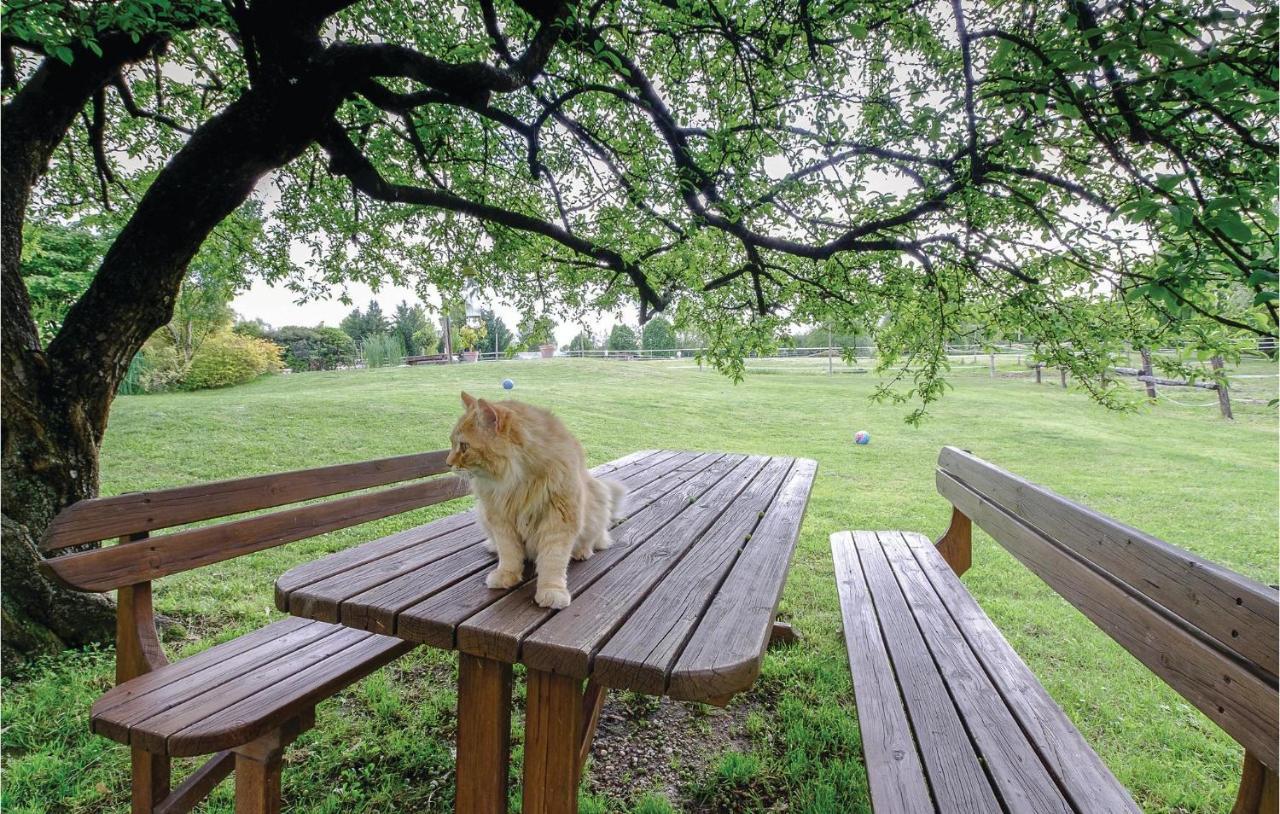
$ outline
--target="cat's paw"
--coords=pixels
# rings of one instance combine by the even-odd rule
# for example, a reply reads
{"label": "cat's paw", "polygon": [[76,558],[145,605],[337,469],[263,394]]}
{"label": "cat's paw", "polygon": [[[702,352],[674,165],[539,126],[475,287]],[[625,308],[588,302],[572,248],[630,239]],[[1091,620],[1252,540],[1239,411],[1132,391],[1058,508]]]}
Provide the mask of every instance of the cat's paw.
{"label": "cat's paw", "polygon": [[606,550],[614,544],[611,536],[607,531],[594,543],[594,551],[601,551]]}
{"label": "cat's paw", "polygon": [[535,602],[540,606],[547,608],[561,609],[567,607],[571,601],[571,596],[567,589],[546,587],[538,589],[535,595]]}
{"label": "cat's paw", "polygon": [[486,586],[491,589],[506,589],[514,586],[521,582],[523,575],[521,571],[507,571],[500,568],[492,571],[486,576]]}
{"label": "cat's paw", "polygon": [[482,545],[483,545],[484,550],[491,554],[497,554],[497,549],[496,545],[491,539],[485,538]]}
{"label": "cat's paw", "polygon": [[589,559],[594,553],[596,549],[595,549],[590,546],[576,546],[572,552],[571,556],[573,560],[581,561]]}

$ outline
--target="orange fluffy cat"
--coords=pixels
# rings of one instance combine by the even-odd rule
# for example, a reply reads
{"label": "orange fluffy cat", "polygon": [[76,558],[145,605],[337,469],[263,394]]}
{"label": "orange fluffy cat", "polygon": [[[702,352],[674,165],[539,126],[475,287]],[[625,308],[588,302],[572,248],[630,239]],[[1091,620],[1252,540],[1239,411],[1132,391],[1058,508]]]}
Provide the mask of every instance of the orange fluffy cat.
{"label": "orange fluffy cat", "polygon": [[566,584],[569,558],[584,559],[610,546],[609,523],[619,513],[625,488],[617,482],[597,479],[586,470],[584,448],[557,417],[547,411],[518,401],[489,402],[462,392],[461,397],[466,409],[451,433],[452,448],[446,464],[469,477],[477,499],[479,519],[498,558],[497,568],[488,574],[486,583],[489,588],[504,589],[522,582],[525,559],[536,563],[537,583],[535,602],[542,607],[565,608],[572,600]]}

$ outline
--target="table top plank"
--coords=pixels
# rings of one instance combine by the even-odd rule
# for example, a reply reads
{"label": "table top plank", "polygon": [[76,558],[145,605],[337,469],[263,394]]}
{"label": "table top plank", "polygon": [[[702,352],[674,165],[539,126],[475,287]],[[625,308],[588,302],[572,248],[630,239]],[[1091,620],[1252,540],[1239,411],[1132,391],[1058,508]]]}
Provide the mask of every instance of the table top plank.
{"label": "table top plank", "polygon": [[[404,639],[433,646],[452,649],[457,646],[457,629],[463,622],[503,599],[509,593],[519,590],[519,586],[503,591],[489,589],[482,579],[468,579],[455,584],[450,589],[403,609],[397,614],[395,635]],[[674,488],[675,482],[665,478],[699,456],[694,453],[675,453],[665,452],[655,456],[656,462],[646,469],[627,472],[619,470],[609,476],[622,481],[630,490],[625,499],[625,514],[632,516]],[[534,578],[533,567],[526,565],[525,583]],[[594,555],[593,560],[606,556],[607,551]],[[532,592],[528,601],[532,604]]]}
{"label": "table top plank", "polygon": [[[280,610],[288,612],[290,595],[316,583],[381,560],[406,549],[414,547],[456,531],[476,526],[475,510],[467,510],[368,543],[343,550],[292,569],[276,581],[276,604]],[[668,451],[642,450],[599,466],[592,472],[599,476],[621,477],[655,465],[675,454]],[[310,618],[310,613],[300,610],[294,612]]]}
{"label": "table top plank", "polygon": [[480,543],[485,537],[479,525],[472,524],[398,551],[354,569],[347,570],[294,591],[288,598],[290,612],[323,621],[340,622],[343,615],[343,606],[348,599],[404,576]]}
{"label": "table top plank", "polygon": [[723,467],[725,474],[714,486],[681,511],[652,540],[621,562],[616,564],[587,590],[576,596],[570,606],[558,613],[526,638],[522,646],[521,661],[529,667],[583,679],[591,673],[591,661],[596,651],[613,632],[629,622],[628,615],[717,521],[726,516],[754,521],[759,510],[752,507],[761,500],[753,496],[767,491],[764,502],[773,495],[769,483],[756,478],[771,460],[753,455],[744,459],[723,459],[711,468]]}
{"label": "table top plank", "polygon": [[[727,474],[729,462],[716,466],[725,456],[713,453],[699,456],[680,470],[676,487],[613,529],[613,546],[585,561],[571,563],[567,575],[568,589],[572,595],[578,595],[637,548],[644,544],[677,515]],[[470,654],[514,663],[520,659],[521,644],[527,635],[556,613],[533,602],[537,581],[530,581],[460,625],[457,636],[457,649]]]}
{"label": "table top plank", "polygon": [[568,587],[574,598],[568,609],[557,611],[536,606],[534,568],[527,566],[523,583],[505,591],[487,589],[483,580],[495,557],[484,549],[482,530],[471,511],[338,553],[290,571],[277,582],[277,604],[295,614],[510,663],[521,661],[536,669],[581,678],[603,669],[611,684],[658,694],[671,687],[691,700],[713,700],[747,688],[758,672],[817,466],[811,461],[719,453],[644,451],[597,468],[594,473],[622,481],[628,488],[625,517],[613,530],[614,546],[568,568]]}
{"label": "table top plank", "polygon": [[[600,649],[593,662],[591,676],[605,686],[630,689],[657,694],[663,693],[671,667],[758,523],[774,499],[793,463],[791,458],[774,458],[769,460],[750,485],[716,521],[688,553],[627,616],[624,622]],[[548,631],[545,625],[538,635]]]}
{"label": "table top plank", "polygon": [[741,691],[751,685],[759,671],[798,536],[817,467],[816,461],[796,458],[781,488],[710,604],[670,673],[667,694],[681,700],[703,700]]}

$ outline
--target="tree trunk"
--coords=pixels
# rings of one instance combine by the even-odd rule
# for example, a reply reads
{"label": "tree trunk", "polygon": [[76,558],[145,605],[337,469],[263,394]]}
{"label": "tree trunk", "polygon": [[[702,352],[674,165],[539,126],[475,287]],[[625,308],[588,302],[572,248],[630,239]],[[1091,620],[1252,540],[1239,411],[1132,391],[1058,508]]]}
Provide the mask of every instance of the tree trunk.
{"label": "tree trunk", "polygon": [[20,270],[21,227],[29,194],[58,142],[87,98],[61,91],[56,97],[71,113],[54,118],[33,104],[18,105],[35,82],[33,78],[5,108],[3,172],[3,373],[3,453],[2,468],[3,628],[5,656],[111,639],[114,632],[114,609],[105,596],[71,592],[45,579],[38,571],[38,540],[57,512],[76,501],[97,495],[98,451],[117,386],[142,343],[172,317],[173,305],[188,264],[212,229],[246,200],[263,175],[291,161],[309,145],[332,115],[347,89],[329,66],[319,66],[312,76],[269,83],[265,90],[251,89],[199,129],[157,176],[107,253],[88,291],[73,307],[47,350],[41,349]]}
{"label": "tree trunk", "polygon": [[110,639],[114,632],[113,605],[104,596],[76,593],[48,581],[38,572],[38,537],[61,508],[97,492],[97,442],[80,404],[58,391],[32,318],[28,293],[20,275],[23,224],[31,191],[45,170],[53,152],[84,105],[122,65],[142,57],[160,42],[152,36],[135,43],[126,36],[104,37],[101,58],[80,48],[71,66],[48,58],[4,107],[4,127],[0,129],[0,309],[3,398],[0,403],[3,436],[0,473],[0,630],[3,657]]}

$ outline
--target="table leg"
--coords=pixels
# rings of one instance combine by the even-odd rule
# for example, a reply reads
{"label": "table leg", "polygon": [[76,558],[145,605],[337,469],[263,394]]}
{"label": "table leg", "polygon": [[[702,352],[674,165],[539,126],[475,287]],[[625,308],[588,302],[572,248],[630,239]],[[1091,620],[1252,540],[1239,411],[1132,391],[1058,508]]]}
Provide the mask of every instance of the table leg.
{"label": "table leg", "polygon": [[512,666],[506,663],[459,653],[458,715],[455,811],[461,814],[504,814],[507,810],[507,782],[509,759],[510,716],[512,689]]}
{"label": "table leg", "polygon": [[528,669],[524,759],[523,814],[576,814],[578,781],[580,773],[579,756],[583,722],[583,698],[582,681],[538,670]]}

